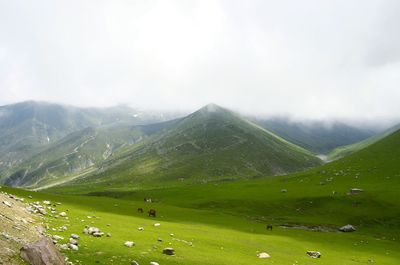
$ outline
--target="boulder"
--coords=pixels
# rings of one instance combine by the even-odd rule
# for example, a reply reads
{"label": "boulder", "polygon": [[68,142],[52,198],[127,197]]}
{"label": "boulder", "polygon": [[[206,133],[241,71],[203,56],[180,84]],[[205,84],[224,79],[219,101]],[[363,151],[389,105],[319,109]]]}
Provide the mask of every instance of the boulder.
{"label": "boulder", "polygon": [[3,205],[4,204],[9,207],[12,207],[12,204],[11,203],[7,201],[3,201]]}
{"label": "boulder", "polygon": [[135,245],[135,243],[131,241],[126,241],[124,244],[124,246],[129,247],[131,247]]}
{"label": "boulder", "polygon": [[270,255],[268,253],[264,252],[257,254],[257,257],[260,258],[264,259],[265,258],[270,258]]}
{"label": "boulder", "polygon": [[75,251],[79,250],[79,247],[77,245],[69,243],[68,246],[68,248]]}
{"label": "boulder", "polygon": [[20,254],[22,258],[28,263],[32,265],[65,265],[64,259],[58,250],[50,239],[45,237],[43,237],[33,244],[29,244],[25,246],[20,249]]}
{"label": "boulder", "polygon": [[69,241],[69,243],[74,245],[78,245],[78,241],[76,239],[70,238]]}
{"label": "boulder", "polygon": [[96,232],[92,234],[92,236],[97,237],[101,237],[105,234],[102,232]]}
{"label": "boulder", "polygon": [[351,195],[358,194],[364,192],[364,190],[359,188],[351,188],[349,194]]}
{"label": "boulder", "polygon": [[308,251],[306,252],[309,257],[314,258],[319,258],[321,257],[321,253],[317,251]]}
{"label": "boulder", "polygon": [[90,227],[89,226],[88,231],[89,234],[100,233],[100,229],[95,227]]}
{"label": "boulder", "polygon": [[344,232],[352,232],[356,231],[355,227],[349,224],[346,225],[339,228],[339,231]]}
{"label": "boulder", "polygon": [[70,237],[74,239],[79,239],[80,238],[79,235],[75,234],[71,234]]}
{"label": "boulder", "polygon": [[169,247],[168,248],[164,248],[163,250],[163,254],[170,255],[174,255],[175,253],[174,249]]}

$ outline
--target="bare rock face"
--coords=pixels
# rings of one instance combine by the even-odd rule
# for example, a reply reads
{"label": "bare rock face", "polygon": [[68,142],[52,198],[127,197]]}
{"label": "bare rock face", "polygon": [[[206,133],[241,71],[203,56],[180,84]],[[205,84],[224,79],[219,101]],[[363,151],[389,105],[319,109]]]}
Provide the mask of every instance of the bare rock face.
{"label": "bare rock face", "polygon": [[65,265],[64,259],[58,250],[50,239],[43,236],[40,240],[32,244],[29,244],[21,248],[20,253],[21,257],[27,262],[32,265]]}

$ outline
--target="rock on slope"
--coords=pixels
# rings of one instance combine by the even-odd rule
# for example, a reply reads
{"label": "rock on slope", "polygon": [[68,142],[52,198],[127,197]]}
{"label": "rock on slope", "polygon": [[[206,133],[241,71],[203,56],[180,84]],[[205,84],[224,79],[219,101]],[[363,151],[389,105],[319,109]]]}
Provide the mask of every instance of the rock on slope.
{"label": "rock on slope", "polygon": [[[0,193],[0,264],[14,265],[15,264],[26,264],[20,257],[20,249],[24,246],[37,242],[41,237],[43,241],[48,239],[42,236],[43,230],[44,230],[38,217],[30,213],[26,209],[26,205],[21,201],[23,200],[6,193]],[[57,254],[58,252],[53,245],[49,247],[54,249]],[[42,263],[31,263],[34,264],[44,264]]]}

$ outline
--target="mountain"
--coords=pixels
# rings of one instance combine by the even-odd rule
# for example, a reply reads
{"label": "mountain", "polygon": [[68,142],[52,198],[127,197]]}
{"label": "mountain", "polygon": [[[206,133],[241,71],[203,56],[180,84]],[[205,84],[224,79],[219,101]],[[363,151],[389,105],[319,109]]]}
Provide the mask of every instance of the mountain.
{"label": "mountain", "polygon": [[338,147],[333,150],[327,155],[327,159],[330,161],[336,160],[356,152],[365,148],[383,139],[389,135],[399,130],[400,128],[400,124],[399,124],[383,132],[378,134],[359,142],[352,144]]}
{"label": "mountain", "polygon": [[141,112],[126,106],[121,106],[106,108],[81,108],[45,102],[28,101],[10,105],[0,106],[0,181],[10,174],[14,169],[19,167],[23,162],[33,157],[61,139],[72,133],[80,131],[86,128],[97,128],[103,126],[124,126],[159,122],[168,118],[156,113]]}
{"label": "mountain", "polygon": [[263,176],[280,175],[312,167],[321,164],[320,160],[304,149],[289,142],[228,110],[213,104],[210,104],[180,120],[173,127],[152,136],[129,149],[114,156],[102,163],[100,170],[92,175],[74,180],[76,184],[93,182],[100,183],[109,183],[106,185],[134,185],[142,182],[187,180],[202,182],[212,180],[229,180],[241,178],[254,178]]}
{"label": "mountain", "polygon": [[251,120],[268,130],[291,142],[300,146],[317,154],[327,154],[335,148],[341,146],[355,143],[371,137],[377,133],[376,131],[370,128],[365,128],[350,126],[340,122],[335,122],[329,123],[318,121],[292,121],[287,118],[277,117],[273,117],[268,119],[256,118],[252,118]]}
{"label": "mountain", "polygon": [[13,173],[8,176],[4,181],[6,185],[13,186],[22,186],[34,188],[52,185],[62,183],[97,169],[96,166],[122,149],[141,141],[149,136],[173,125],[177,121],[173,120],[171,121],[148,125],[107,125],[94,128],[90,127],[74,132],[51,144],[30,158],[13,168]]}

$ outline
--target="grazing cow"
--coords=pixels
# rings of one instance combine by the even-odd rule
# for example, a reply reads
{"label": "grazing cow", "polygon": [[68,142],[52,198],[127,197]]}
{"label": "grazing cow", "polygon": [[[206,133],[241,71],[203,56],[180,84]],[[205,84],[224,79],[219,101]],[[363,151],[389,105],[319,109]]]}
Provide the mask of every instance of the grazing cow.
{"label": "grazing cow", "polygon": [[266,227],[266,229],[272,231],[273,226],[271,225],[273,224],[268,224]]}
{"label": "grazing cow", "polygon": [[156,210],[152,209],[151,208],[148,212],[149,217],[156,217]]}
{"label": "grazing cow", "polygon": [[143,209],[142,208],[138,208],[137,211],[137,212],[142,213],[143,213]]}

